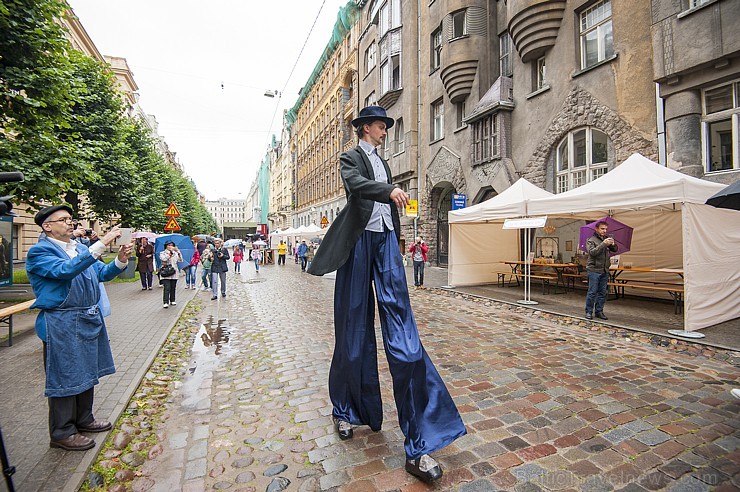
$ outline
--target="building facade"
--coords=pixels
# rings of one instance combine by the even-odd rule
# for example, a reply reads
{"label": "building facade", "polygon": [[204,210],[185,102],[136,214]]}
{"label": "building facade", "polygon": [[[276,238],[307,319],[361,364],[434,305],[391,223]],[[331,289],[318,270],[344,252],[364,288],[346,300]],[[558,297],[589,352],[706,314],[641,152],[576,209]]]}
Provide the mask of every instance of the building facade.
{"label": "building facade", "polygon": [[339,170],[339,157],[342,152],[356,144],[350,123],[356,113],[355,93],[357,56],[356,47],[358,34],[356,25],[357,7],[352,1],[340,10],[332,37],[309,79],[299,95],[299,99],[287,115],[288,129],[293,139],[291,149],[295,156],[295,206],[292,227],[312,224],[329,226],[347,202]]}
{"label": "building facade", "polygon": [[215,220],[221,232],[223,233],[225,225],[232,226],[235,224],[246,224],[251,215],[248,210],[246,199],[240,199],[220,198],[219,200],[211,201],[205,201],[205,207]]}
{"label": "building facade", "polygon": [[667,166],[697,177],[728,184],[740,179],[740,126],[740,18],[740,2],[729,0],[655,0],[653,4],[651,23],[654,74],[664,108],[664,125]]}
{"label": "building facade", "polygon": [[294,155],[291,149],[291,140],[290,129],[284,117],[281,141],[276,141],[270,153],[269,194],[269,211],[267,216],[271,230],[279,229],[283,230],[291,227],[293,211],[295,200],[293,193],[294,174],[295,170]]}

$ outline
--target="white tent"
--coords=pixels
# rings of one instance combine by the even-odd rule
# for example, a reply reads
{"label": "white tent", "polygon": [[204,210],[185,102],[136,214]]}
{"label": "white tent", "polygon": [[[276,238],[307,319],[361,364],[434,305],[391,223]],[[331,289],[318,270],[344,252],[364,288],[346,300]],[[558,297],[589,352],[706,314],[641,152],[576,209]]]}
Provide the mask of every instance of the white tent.
{"label": "white tent", "polygon": [[317,236],[322,235],[326,233],[328,229],[324,229],[314,224],[311,224],[307,226],[303,232],[306,236]]}
{"label": "white tent", "polygon": [[[525,205],[527,215],[547,215],[550,219],[593,220],[608,215],[633,227],[634,231],[631,252],[622,255],[621,261],[637,266],[655,268],[680,268],[684,270],[685,330],[695,330],[740,316],[740,304],[737,300],[737,293],[740,289],[740,235],[740,212],[703,205],[707,198],[722,189],[722,185],[695,178],[663,167],[638,154],[634,154],[615,169],[588,184],[561,194],[529,200]],[[502,242],[505,236],[510,235],[507,260],[518,259],[518,237],[500,228],[503,218],[492,221],[470,223],[478,230],[468,230],[468,223],[456,223],[450,213],[450,283],[462,285],[496,281],[496,272],[506,272],[506,265],[497,264],[501,255],[487,254],[488,244]],[[496,256],[495,261],[479,261],[476,269],[469,266],[471,258],[487,259]],[[521,216],[521,210],[512,210],[510,217]]]}
{"label": "white tent", "polygon": [[[501,262],[519,258],[519,230],[502,230],[504,219],[527,215],[527,204],[530,199],[554,196],[521,177],[518,181],[497,196],[473,206],[449,212],[450,236],[449,249],[448,281],[450,285],[464,285],[488,283],[497,277],[497,273],[509,273],[511,268]],[[497,233],[491,234],[492,228],[496,229]]]}

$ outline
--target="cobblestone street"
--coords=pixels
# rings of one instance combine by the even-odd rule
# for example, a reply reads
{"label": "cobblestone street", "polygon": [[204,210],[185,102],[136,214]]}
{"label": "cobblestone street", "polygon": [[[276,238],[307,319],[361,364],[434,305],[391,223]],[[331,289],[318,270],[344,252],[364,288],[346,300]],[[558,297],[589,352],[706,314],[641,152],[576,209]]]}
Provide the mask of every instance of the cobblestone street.
{"label": "cobblestone street", "polygon": [[[433,289],[412,292],[412,302],[423,342],[456,401],[470,433],[436,454],[446,473],[435,490],[583,490],[736,490],[740,485],[740,459],[737,416],[740,406],[728,391],[737,384],[740,371],[730,363],[676,353],[603,332],[590,331],[584,323],[503,304],[472,300],[458,294]],[[164,452],[140,468],[155,490],[213,490],[424,490],[429,489],[403,470],[403,438],[398,427],[390,377],[382,353],[379,364],[386,416],[381,433],[358,427],[351,441],[338,441],[333,428],[326,379],[333,346],[332,302],[334,281],[300,273],[293,263],[283,266],[265,266],[258,275],[250,263],[243,266],[243,275],[229,274],[228,298],[210,302],[208,291],[196,294],[206,303],[191,360],[167,407],[165,423],[157,431],[163,438]]]}

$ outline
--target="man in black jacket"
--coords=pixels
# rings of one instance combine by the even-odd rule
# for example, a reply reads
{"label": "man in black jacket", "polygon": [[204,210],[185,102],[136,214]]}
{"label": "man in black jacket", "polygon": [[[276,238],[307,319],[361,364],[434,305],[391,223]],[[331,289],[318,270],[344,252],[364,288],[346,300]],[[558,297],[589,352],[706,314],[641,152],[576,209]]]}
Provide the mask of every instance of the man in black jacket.
{"label": "man in black jacket", "polygon": [[216,238],[214,241],[215,250],[214,248],[213,260],[211,268],[211,278],[212,296],[211,300],[215,300],[218,298],[219,278],[221,285],[221,297],[226,297],[226,273],[228,270],[228,261],[230,256],[227,248],[223,247],[223,242],[221,238]]}
{"label": "man in black jacket", "polygon": [[586,247],[588,255],[587,267],[588,277],[588,290],[586,299],[585,314],[586,319],[593,319],[595,308],[595,316],[600,319],[607,320],[608,318],[603,311],[607,295],[610,263],[609,252],[616,253],[617,247],[613,238],[607,236],[608,223],[601,221],[596,224],[595,234],[587,240]]}
{"label": "man in black jacket", "polygon": [[341,439],[350,439],[353,435],[352,425],[369,425],[374,432],[381,429],[383,414],[378,375],[373,303],[376,296],[386,354],[393,381],[395,399],[400,427],[405,436],[406,470],[427,483],[442,477],[442,469],[429,454],[446,446],[467,432],[451,397],[420,341],[410,303],[401,253],[399,249],[400,227],[398,208],[407,205],[408,197],[404,191],[391,184],[391,169],[375,150],[386,139],[386,130],[395,124],[382,107],[371,106],[362,109],[359,117],[352,121],[360,140],[359,145],[340,156],[340,170],[347,196],[347,203],[328,231],[308,271],[317,276],[336,270],[334,310],[335,318],[335,348],[329,375],[329,387],[336,429]]}

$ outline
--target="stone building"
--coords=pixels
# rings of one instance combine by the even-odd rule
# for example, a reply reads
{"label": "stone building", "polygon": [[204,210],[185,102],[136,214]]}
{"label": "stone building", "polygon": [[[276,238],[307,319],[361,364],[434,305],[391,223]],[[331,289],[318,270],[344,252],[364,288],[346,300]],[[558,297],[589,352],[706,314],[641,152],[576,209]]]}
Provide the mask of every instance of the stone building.
{"label": "stone building", "polygon": [[295,166],[293,153],[291,151],[291,145],[290,130],[284,118],[281,140],[275,142],[270,153],[269,192],[269,210],[267,216],[271,230],[279,229],[283,230],[289,228],[292,224],[292,218],[294,202],[293,186]]}
{"label": "stone building", "polygon": [[729,184],[740,178],[740,136],[740,2],[733,0],[653,0],[651,24],[654,76],[659,85],[659,93],[664,105],[666,158],[668,166],[694,176]]}
{"label": "stone building", "polygon": [[346,203],[344,190],[339,170],[339,154],[355,144],[349,122],[354,118],[356,103],[353,97],[356,74],[356,48],[357,32],[356,23],[357,7],[351,0],[340,10],[331,38],[295,104],[288,112],[286,118],[292,141],[291,151],[295,156],[295,207],[292,226],[330,224]]}

